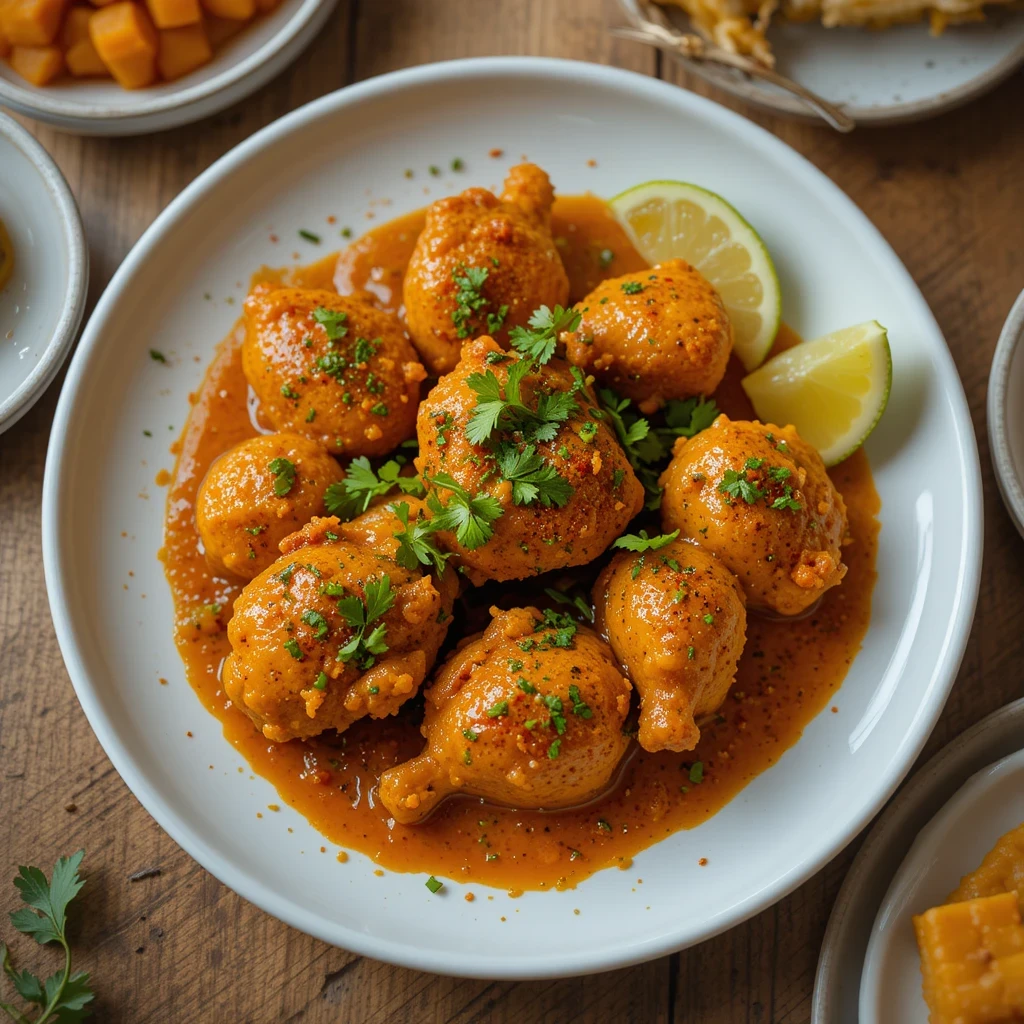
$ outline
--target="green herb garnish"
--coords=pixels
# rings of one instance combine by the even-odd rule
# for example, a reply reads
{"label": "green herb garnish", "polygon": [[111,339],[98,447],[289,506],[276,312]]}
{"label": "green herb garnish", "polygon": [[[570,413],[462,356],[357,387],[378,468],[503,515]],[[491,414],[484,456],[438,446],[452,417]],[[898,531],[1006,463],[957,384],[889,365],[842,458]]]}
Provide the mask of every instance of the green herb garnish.
{"label": "green herb garnish", "polygon": [[273,486],[275,494],[280,497],[286,496],[291,490],[294,485],[296,477],[295,465],[289,459],[282,457],[277,457],[268,464],[269,471],[275,475]]}
{"label": "green herb garnish", "polygon": [[386,574],[377,579],[367,582],[365,586],[365,601],[348,594],[337,601],[338,609],[354,632],[353,636],[338,652],[337,659],[345,663],[353,660],[364,670],[374,666],[377,656],[389,650],[386,641],[387,625],[379,622],[368,635],[367,628],[382,617],[394,604],[395,594],[391,587],[390,577]]}
{"label": "green herb garnish", "polygon": [[544,304],[533,312],[528,322],[530,327],[514,327],[509,334],[510,342],[515,349],[542,364],[546,364],[555,353],[559,335],[563,332],[572,332],[578,328],[581,314],[573,307],[566,309],[556,304],[554,311]]}
{"label": "green herb garnish", "polygon": [[670,534],[659,535],[654,537],[649,537],[646,530],[642,530],[637,534],[624,534],[613,543],[612,547],[638,552],[643,552],[657,550],[667,545],[677,538],[679,533],[678,529]]}

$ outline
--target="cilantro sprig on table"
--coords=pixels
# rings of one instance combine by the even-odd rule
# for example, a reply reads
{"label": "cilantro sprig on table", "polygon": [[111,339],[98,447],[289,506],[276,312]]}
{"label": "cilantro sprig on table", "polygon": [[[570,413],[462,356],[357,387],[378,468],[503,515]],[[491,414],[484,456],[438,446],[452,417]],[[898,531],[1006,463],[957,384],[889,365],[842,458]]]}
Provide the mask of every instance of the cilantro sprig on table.
{"label": "cilantro sprig on table", "polygon": [[17,1024],[75,1024],[91,1014],[90,1004],[94,997],[89,985],[89,974],[71,970],[71,952],[66,934],[68,906],[85,884],[77,873],[85,852],[81,850],[71,856],[58,858],[49,881],[39,867],[19,866],[19,876],[13,881],[26,905],[10,914],[11,923],[18,931],[31,936],[41,945],[58,942],[64,950],[64,967],[43,980],[26,970],[16,971],[6,944],[0,943],[0,965],[20,997],[40,1010],[34,1018],[5,1001],[0,1001],[0,1009]]}
{"label": "cilantro sprig on table", "polygon": [[386,495],[396,488],[405,494],[422,497],[426,490],[418,476],[401,476],[402,463],[395,459],[388,460],[375,472],[368,457],[361,456],[352,460],[342,481],[330,485],[326,490],[324,497],[326,507],[329,513],[345,520],[351,519],[367,510],[374,498]]}

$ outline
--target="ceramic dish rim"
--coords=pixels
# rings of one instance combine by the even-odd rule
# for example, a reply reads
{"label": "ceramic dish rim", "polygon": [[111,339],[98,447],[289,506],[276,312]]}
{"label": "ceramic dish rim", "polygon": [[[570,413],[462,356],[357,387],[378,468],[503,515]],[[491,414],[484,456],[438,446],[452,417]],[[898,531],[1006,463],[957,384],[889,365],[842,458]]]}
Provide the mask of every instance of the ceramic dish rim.
{"label": "ceramic dish rim", "polygon": [[982,495],[976,442],[952,356],[943,343],[935,354],[944,382],[943,393],[963,410],[954,427],[963,462],[963,548],[953,602],[944,627],[945,659],[936,664],[923,704],[903,742],[902,756],[878,786],[876,797],[860,816],[847,822],[816,855],[782,871],[774,884],[725,909],[696,940],[680,931],[625,948],[615,947],[599,954],[566,952],[561,958],[527,957],[496,972],[491,961],[453,963],[447,954],[417,946],[401,946],[316,917],[278,896],[272,887],[234,868],[157,795],[121,744],[118,733],[93,692],[65,598],[58,512],[62,487],[61,442],[74,413],[78,386],[91,352],[102,343],[102,323],[119,302],[134,273],[199,197],[229,176],[251,156],[310,123],[350,105],[404,88],[485,78],[568,80],[579,86],[593,84],[688,109],[820,180],[821,190],[843,206],[878,246],[892,273],[902,279],[919,315],[941,341],[941,332],[910,275],[881,235],[839,188],[790,147],[740,115],[668,83],[619,68],[548,58],[498,57],[452,61],[401,70],[329,94],[285,116],[238,145],[194,181],[161,213],[125,259],[100,301],[73,362],[54,420],[43,488],[43,548],[47,587],[56,632],[81,705],[113,764],[149,812],[179,845],[244,898],[306,933],[371,957],[413,968],[470,977],[536,978],[569,976],[620,967],[653,959],[728,929],[777,901],[808,879],[850,842],[882,807],[913,764],[939,716],[954,680],[969,637],[980,580]]}
{"label": "ceramic dish rim", "polygon": [[88,288],[89,270],[89,256],[79,210],[65,178],[46,150],[28,131],[7,115],[0,111],[0,136],[18,149],[31,163],[39,175],[56,209],[68,257],[68,271],[62,312],[40,359],[32,371],[12,393],[0,401],[0,434],[18,421],[44,392],[60,369],[73,342],[84,314]]}
{"label": "ceramic dish rim", "polygon": [[1010,448],[1006,408],[1009,385],[1009,369],[1019,346],[1024,339],[1024,290],[1022,290],[1011,308],[1003,327],[994,353],[988,381],[987,416],[991,455],[998,487],[1005,506],[1019,533],[1024,537],[1024,485],[1018,476]]}

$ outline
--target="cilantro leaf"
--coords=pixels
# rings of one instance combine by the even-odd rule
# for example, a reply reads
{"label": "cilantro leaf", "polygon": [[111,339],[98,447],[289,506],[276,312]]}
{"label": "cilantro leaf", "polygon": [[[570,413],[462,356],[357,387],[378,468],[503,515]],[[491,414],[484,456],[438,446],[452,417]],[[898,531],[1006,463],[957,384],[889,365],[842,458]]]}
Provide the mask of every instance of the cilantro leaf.
{"label": "cilantro leaf", "polygon": [[[43,981],[27,970],[18,971],[13,966],[7,946],[0,942],[0,966],[24,1001],[42,1007],[33,1024],[74,1024],[89,1015],[93,994],[88,986],[89,974],[71,971],[71,952],[66,936],[67,908],[85,883],[77,874],[85,851],[79,851],[69,858],[63,857],[58,860],[49,882],[43,872],[35,867],[21,866],[15,883],[26,905],[10,915],[11,922],[18,930],[30,935],[40,943],[58,942],[64,948],[65,966]],[[24,1024],[29,1024],[28,1018],[7,1003],[0,1003],[0,1007],[13,1019]]]}
{"label": "cilantro leaf", "polygon": [[513,502],[518,505],[528,505],[539,499],[545,507],[564,507],[572,495],[574,489],[558,472],[537,453],[534,445],[527,445],[521,450],[511,443],[502,443],[497,452],[497,461],[502,478],[512,484]]}
{"label": "cilantro leaf", "polygon": [[717,490],[731,498],[740,498],[748,504],[754,504],[764,496],[765,492],[758,487],[756,483],[748,479],[746,469],[738,472],[730,469],[725,471],[722,479],[719,483]]}
{"label": "cilantro leaf", "polygon": [[427,500],[436,529],[455,533],[459,543],[470,550],[480,547],[488,541],[493,534],[492,523],[501,517],[504,511],[499,500],[483,492],[472,495],[448,474],[438,474],[428,480],[431,485],[451,492],[446,503],[442,503],[435,490],[431,491]]}
{"label": "cilantro leaf", "polygon": [[483,267],[467,267],[460,263],[452,272],[452,278],[457,287],[455,298],[456,305],[450,316],[456,328],[457,337],[463,339],[470,336],[474,319],[488,304],[488,299],[481,293],[489,275],[488,269]]}
{"label": "cilantro leaf", "polygon": [[376,656],[389,650],[385,640],[387,629],[386,623],[379,623],[367,636],[366,631],[369,626],[384,615],[394,604],[395,596],[389,576],[385,574],[378,579],[369,581],[364,586],[365,599],[346,594],[337,601],[338,610],[353,631],[353,637],[338,650],[337,659],[345,664],[353,660],[364,670],[372,667],[376,661]]}
{"label": "cilantro leaf", "polygon": [[720,413],[714,399],[689,398],[685,401],[671,400],[664,407],[665,431],[675,436],[692,437],[711,426]]}
{"label": "cilantro leaf", "polygon": [[368,458],[361,456],[352,460],[342,481],[332,484],[325,490],[324,501],[329,513],[343,519],[351,519],[366,511],[374,498],[385,495],[397,487],[403,493],[421,497],[425,492],[422,481],[416,476],[401,476],[402,464],[394,459],[387,461],[375,473]]}
{"label": "cilantro leaf", "polygon": [[449,554],[439,550],[432,540],[432,535],[438,528],[433,520],[424,518],[414,520],[410,525],[410,507],[406,501],[389,506],[401,523],[404,529],[393,534],[400,545],[394,559],[405,568],[412,570],[417,569],[420,565],[433,566],[439,575],[443,574]]}
{"label": "cilantro leaf", "polygon": [[673,533],[649,537],[646,530],[641,530],[638,535],[634,534],[626,534],[620,537],[613,543],[612,547],[637,552],[643,552],[657,550],[667,545],[677,538],[679,533],[678,529]]}
{"label": "cilantro leaf", "polygon": [[784,493],[773,501],[771,505],[771,509],[799,511],[802,507],[801,504],[792,498],[792,486],[786,485],[784,489]]}
{"label": "cilantro leaf", "polygon": [[268,464],[268,470],[275,475],[273,486],[275,494],[280,497],[286,496],[291,490],[294,485],[296,477],[295,465],[285,457],[277,457]]}
{"label": "cilantro leaf", "polygon": [[547,305],[541,305],[529,318],[529,328],[515,327],[509,333],[510,342],[515,349],[541,364],[546,364],[554,355],[560,333],[576,331],[582,315],[572,307],[566,309],[557,304],[553,312]]}
{"label": "cilantro leaf", "polygon": [[563,593],[553,588],[545,588],[545,594],[557,603],[575,607],[580,615],[587,621],[594,622],[595,616],[594,610],[585,597],[578,593],[572,596]]}
{"label": "cilantro leaf", "polygon": [[312,319],[323,327],[329,341],[335,341],[347,335],[347,327],[343,326],[347,320],[347,316],[345,312],[331,310],[319,305],[311,313]]}

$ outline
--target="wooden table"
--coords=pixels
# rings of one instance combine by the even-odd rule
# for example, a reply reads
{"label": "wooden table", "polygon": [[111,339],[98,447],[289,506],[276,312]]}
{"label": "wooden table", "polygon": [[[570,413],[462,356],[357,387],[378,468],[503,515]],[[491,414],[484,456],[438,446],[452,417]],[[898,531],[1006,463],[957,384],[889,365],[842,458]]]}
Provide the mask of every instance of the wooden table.
{"label": "wooden table", "polygon": [[[60,386],[59,379],[27,417],[0,438],[0,743],[3,778],[0,833],[0,873],[10,878],[19,862],[50,867],[59,854],[85,847],[87,886],[74,937],[77,965],[92,972],[99,1021],[138,1024],[161,1022],[485,1022],[801,1022],[809,1019],[814,967],[829,911],[854,850],[853,846],[791,896],[746,924],[696,948],[639,967],[588,978],[530,983],[463,981],[398,969],[327,946],[279,923],[221,886],[170,840],[129,793],[89,729],[67,678],[50,621],[41,567],[40,495],[48,433]],[[961,111],[918,125],[857,131],[851,136],[743,110],[805,155],[857,200],[909,267],[945,332],[965,385],[982,455],[987,512],[985,570],[976,624],[957,685],[927,749],[929,755],[981,716],[1022,694],[1019,668],[1024,651],[1024,549],[1000,503],[987,455],[985,400],[989,362],[1003,319],[1024,282],[1024,75],[1018,74],[993,93]],[[291,69],[254,96],[212,120],[160,135],[125,140],[79,139],[39,127],[35,132],[60,164],[81,206],[92,257],[91,303],[96,300],[127,251],[162,208],[204,168],[259,128],[305,102],[349,83],[411,64],[494,53],[536,54],[608,63],[683,82],[685,77],[644,47],[613,41],[603,29],[616,15],[616,0],[342,0],[322,36]],[[18,937],[13,948],[24,963],[52,969],[49,953]],[[0,910],[15,907],[13,888],[0,885]],[[161,875],[130,884],[130,873],[157,866]],[[4,913],[0,934],[11,939]]]}

